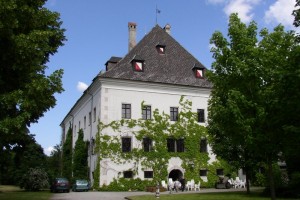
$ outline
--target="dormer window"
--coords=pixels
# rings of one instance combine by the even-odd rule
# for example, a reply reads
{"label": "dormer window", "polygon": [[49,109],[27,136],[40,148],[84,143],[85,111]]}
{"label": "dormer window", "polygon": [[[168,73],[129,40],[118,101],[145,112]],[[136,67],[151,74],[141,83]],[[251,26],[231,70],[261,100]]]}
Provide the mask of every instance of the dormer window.
{"label": "dormer window", "polygon": [[202,66],[198,64],[194,64],[193,68],[192,69],[194,72],[196,78],[204,78],[204,72],[205,68]]}
{"label": "dormer window", "polygon": [[196,72],[196,77],[199,78],[203,78],[203,69],[197,69]]}
{"label": "dormer window", "polygon": [[142,60],[138,60],[135,59],[133,60],[132,61],[133,70],[139,72],[145,71],[144,70],[144,61]]}
{"label": "dormer window", "polygon": [[156,48],[158,53],[162,55],[166,54],[165,53],[165,45],[157,45]]}

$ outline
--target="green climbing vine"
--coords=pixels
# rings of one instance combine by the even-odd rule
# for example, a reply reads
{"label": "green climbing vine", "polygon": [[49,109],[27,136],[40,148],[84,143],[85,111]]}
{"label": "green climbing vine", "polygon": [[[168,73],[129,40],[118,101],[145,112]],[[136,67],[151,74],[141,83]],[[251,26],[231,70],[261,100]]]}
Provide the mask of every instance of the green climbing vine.
{"label": "green climbing vine", "polygon": [[[119,121],[113,121],[108,124],[104,124],[99,121],[98,126],[98,130],[96,138],[96,145],[95,150],[98,156],[98,164],[103,159],[109,158],[112,161],[118,164],[123,164],[127,162],[133,162],[137,163],[135,169],[127,169],[133,171],[136,175],[138,172],[138,167],[142,165],[142,169],[152,169],[154,174],[153,183],[160,181],[168,176],[167,166],[170,158],[174,157],[178,157],[183,161],[181,166],[185,171],[185,178],[188,180],[193,179],[200,182],[199,169],[209,169],[209,156],[207,152],[200,152],[200,140],[208,137],[206,127],[200,125],[197,121],[197,113],[191,112],[192,102],[182,96],[179,102],[179,109],[178,120],[174,122],[170,122],[170,116],[164,112],[160,113],[158,109],[153,110],[153,118],[148,120],[140,119],[136,120],[132,119],[127,120],[123,119]],[[127,131],[141,144],[144,138],[152,139],[153,145],[149,152],[145,152],[141,146],[132,148],[130,152],[122,152],[121,134]],[[168,138],[172,138],[176,140],[183,139],[184,141],[184,152],[168,152],[167,141]],[[95,175],[94,183],[96,180],[99,184],[99,176]],[[141,109],[148,103],[143,101],[141,104]],[[97,165],[96,171],[100,174],[100,166]],[[105,186],[106,190],[110,186]]]}

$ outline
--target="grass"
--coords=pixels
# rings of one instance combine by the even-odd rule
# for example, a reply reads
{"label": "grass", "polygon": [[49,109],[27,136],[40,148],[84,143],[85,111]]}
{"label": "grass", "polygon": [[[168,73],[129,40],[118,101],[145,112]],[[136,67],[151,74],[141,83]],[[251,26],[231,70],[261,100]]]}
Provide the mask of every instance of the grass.
{"label": "grass", "polygon": [[[182,194],[166,194],[160,195],[160,196],[159,200],[210,200],[269,200],[272,198],[268,197],[264,197],[262,196],[257,192],[253,192],[249,195],[244,192],[226,192],[224,193],[202,193]],[[153,195],[149,195],[137,196],[128,197],[128,199],[133,200],[150,200],[157,199],[154,193]],[[277,198],[277,200],[284,200],[281,198]],[[291,200],[293,199],[289,199],[287,200]]]}
{"label": "grass", "polygon": [[14,186],[0,185],[0,200],[49,200],[52,194],[48,191],[30,192],[28,192],[19,188],[20,187]]}

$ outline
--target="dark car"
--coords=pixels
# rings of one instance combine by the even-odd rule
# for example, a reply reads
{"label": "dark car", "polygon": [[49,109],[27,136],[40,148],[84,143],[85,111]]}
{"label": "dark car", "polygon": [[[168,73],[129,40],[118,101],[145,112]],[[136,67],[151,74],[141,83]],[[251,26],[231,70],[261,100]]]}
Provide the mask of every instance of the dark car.
{"label": "dark car", "polygon": [[89,189],[89,183],[88,181],[83,179],[78,179],[80,180],[76,180],[73,185],[72,187],[72,191],[88,191]]}
{"label": "dark car", "polygon": [[63,178],[55,178],[52,183],[50,189],[51,192],[60,192],[58,191],[65,192],[70,192],[70,184],[68,180],[69,179]]}

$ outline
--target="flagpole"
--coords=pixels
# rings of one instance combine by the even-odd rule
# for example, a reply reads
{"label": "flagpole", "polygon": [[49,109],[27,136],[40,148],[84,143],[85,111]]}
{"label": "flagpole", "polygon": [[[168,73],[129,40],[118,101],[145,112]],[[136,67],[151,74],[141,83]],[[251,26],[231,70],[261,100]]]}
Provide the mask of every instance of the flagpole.
{"label": "flagpole", "polygon": [[156,26],[157,24],[157,4],[156,7],[156,12],[155,10],[156,16]]}

